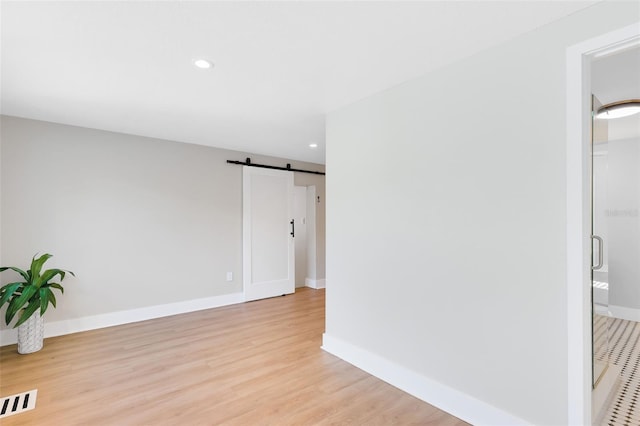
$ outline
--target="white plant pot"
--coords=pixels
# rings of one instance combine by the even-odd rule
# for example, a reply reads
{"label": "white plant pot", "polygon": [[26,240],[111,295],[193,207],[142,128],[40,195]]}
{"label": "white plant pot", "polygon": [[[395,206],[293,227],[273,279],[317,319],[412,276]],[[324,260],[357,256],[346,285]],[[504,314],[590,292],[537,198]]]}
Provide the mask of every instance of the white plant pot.
{"label": "white plant pot", "polygon": [[40,315],[40,311],[38,308],[31,316],[30,318],[18,327],[18,352],[21,354],[26,354],[39,351],[43,347],[44,325],[44,320]]}

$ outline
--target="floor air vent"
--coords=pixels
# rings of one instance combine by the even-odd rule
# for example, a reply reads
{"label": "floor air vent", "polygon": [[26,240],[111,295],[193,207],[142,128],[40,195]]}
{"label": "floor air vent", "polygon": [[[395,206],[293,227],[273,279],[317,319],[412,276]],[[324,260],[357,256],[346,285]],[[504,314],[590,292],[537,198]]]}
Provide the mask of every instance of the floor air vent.
{"label": "floor air vent", "polygon": [[0,418],[6,417],[26,411],[33,409],[36,403],[37,390],[33,390],[22,393],[0,398]]}

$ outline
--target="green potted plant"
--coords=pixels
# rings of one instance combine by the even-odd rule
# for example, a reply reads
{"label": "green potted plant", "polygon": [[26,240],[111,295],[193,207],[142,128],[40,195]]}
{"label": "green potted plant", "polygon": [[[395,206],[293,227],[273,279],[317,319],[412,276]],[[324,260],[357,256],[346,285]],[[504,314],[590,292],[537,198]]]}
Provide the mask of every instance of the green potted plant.
{"label": "green potted plant", "polygon": [[44,326],[42,317],[50,304],[56,307],[56,299],[52,289],[57,289],[63,293],[64,289],[59,282],[52,282],[57,276],[62,281],[67,273],[75,276],[73,272],[60,269],[54,269],[42,270],[44,263],[53,255],[47,254],[38,257],[34,256],[31,262],[30,268],[26,271],[16,267],[0,267],[0,272],[12,270],[20,275],[20,280],[6,284],[0,288],[0,309],[6,302],[7,306],[5,317],[5,321],[8,326],[16,315],[18,318],[13,328],[18,328],[18,352],[22,354],[35,352],[41,349],[43,345]]}

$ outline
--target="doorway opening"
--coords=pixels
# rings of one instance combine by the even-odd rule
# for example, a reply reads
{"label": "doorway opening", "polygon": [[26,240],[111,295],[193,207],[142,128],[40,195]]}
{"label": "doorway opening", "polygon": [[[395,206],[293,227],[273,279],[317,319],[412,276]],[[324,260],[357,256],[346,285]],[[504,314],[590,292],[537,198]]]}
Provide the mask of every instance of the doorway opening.
{"label": "doorway opening", "polygon": [[319,205],[316,185],[311,185],[307,186],[294,186],[294,222],[296,227],[295,250],[295,288],[304,287],[321,288],[318,284],[318,261],[317,257],[318,237],[324,241],[324,234],[319,234],[317,223],[318,218],[317,211]]}
{"label": "doorway opening", "polygon": [[324,210],[320,200],[324,192],[324,176],[296,174],[292,171],[250,167],[246,165],[243,169],[243,289],[245,301],[249,301],[291,294],[299,287],[324,288]]}
{"label": "doorway opening", "polygon": [[640,42],[640,26],[635,24],[570,47],[567,51],[567,272],[568,303],[567,307],[568,339],[568,424],[592,424],[596,419],[596,407],[593,401],[593,339],[592,271],[593,263],[592,227],[593,221],[592,197],[593,153],[591,142],[592,136],[592,68],[595,61],[636,48]]}

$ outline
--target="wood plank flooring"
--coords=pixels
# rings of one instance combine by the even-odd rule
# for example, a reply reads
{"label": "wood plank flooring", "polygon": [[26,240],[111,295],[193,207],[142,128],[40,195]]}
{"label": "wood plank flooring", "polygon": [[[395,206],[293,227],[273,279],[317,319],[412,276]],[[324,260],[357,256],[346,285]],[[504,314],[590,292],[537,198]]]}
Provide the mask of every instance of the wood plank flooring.
{"label": "wood plank flooring", "polygon": [[2,426],[25,425],[342,425],[432,425],[457,426],[465,423],[381,381],[320,349],[324,323],[324,290],[298,289],[297,294],[47,339],[42,351],[28,355],[17,355],[16,344],[0,348],[0,397],[38,388],[37,403],[34,410],[0,419]]}

